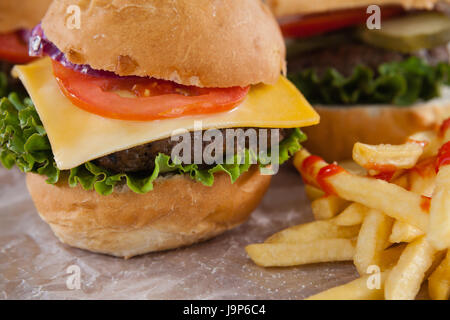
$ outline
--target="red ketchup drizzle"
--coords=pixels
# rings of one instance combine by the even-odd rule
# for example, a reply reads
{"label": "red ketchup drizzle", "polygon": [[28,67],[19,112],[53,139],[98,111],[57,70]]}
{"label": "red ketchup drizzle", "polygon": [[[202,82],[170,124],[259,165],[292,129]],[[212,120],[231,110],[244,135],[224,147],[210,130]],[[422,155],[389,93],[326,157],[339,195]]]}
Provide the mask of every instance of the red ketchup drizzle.
{"label": "red ketchup drizzle", "polygon": [[397,170],[396,166],[387,164],[386,165],[382,165],[374,163],[370,163],[367,167],[366,169],[370,170],[374,170],[379,172],[379,174],[372,176],[377,179],[382,180],[389,182],[392,178]]}
{"label": "red ketchup drizzle", "polygon": [[428,144],[428,142],[426,141],[421,141],[412,139],[408,139],[407,142],[408,143],[414,143],[419,145],[423,148],[425,148]]}
{"label": "red ketchup drizzle", "polygon": [[304,160],[301,166],[301,172],[306,183],[310,184],[314,184],[314,182],[310,180],[313,179],[314,171],[314,164],[318,162],[323,160],[322,158],[317,156],[311,155]]}
{"label": "red ketchup drizzle", "polygon": [[394,176],[395,172],[396,171],[385,171],[387,172],[382,172],[378,174],[373,176],[375,178],[381,180],[387,181],[387,182],[391,181],[393,176]]}
{"label": "red ketchup drizzle", "polygon": [[339,166],[335,164],[331,164],[327,166],[326,166],[321,169],[320,170],[317,176],[317,181],[322,190],[328,195],[336,195],[336,192],[332,185],[331,185],[326,181],[327,179],[328,178],[337,174],[345,171],[344,169]]}
{"label": "red ketchup drizzle", "polygon": [[423,178],[434,175],[434,169],[437,159],[436,157],[430,157],[420,162],[414,167],[409,170],[419,173],[418,174]]}
{"label": "red ketchup drizzle", "polygon": [[421,203],[420,205],[422,210],[429,212],[430,210],[431,202],[431,198],[426,196],[421,196]]}
{"label": "red ketchup drizzle", "polygon": [[437,159],[436,164],[436,172],[439,172],[440,167],[444,166],[445,165],[450,165],[450,142],[447,142],[440,148]]}
{"label": "red ketchup drizzle", "polygon": [[370,170],[374,170],[380,172],[390,172],[398,170],[396,169],[398,168],[394,165],[387,164],[383,165],[374,163],[369,163],[366,169]]}
{"label": "red ketchup drizzle", "polygon": [[439,133],[442,138],[445,135],[446,131],[450,129],[450,118],[448,118],[448,119],[444,121],[440,128],[440,132]]}

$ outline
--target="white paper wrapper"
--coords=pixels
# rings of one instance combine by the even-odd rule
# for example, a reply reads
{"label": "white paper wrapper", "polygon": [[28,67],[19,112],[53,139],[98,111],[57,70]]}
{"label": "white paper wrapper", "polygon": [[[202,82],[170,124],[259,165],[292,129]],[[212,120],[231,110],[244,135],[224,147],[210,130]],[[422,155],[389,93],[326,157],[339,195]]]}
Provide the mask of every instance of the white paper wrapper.
{"label": "white paper wrapper", "polygon": [[[328,263],[289,268],[261,268],[252,263],[246,255],[244,248],[247,244],[261,242],[270,235],[286,227],[312,220],[309,203],[305,196],[300,176],[292,169],[287,166],[274,178],[270,189],[264,200],[247,223],[212,240],[186,248],[167,252],[146,255],[128,260],[90,253],[82,250],[71,248],[59,242],[45,223],[40,219],[26,190],[24,175],[17,170],[7,171],[0,167],[0,299],[302,299],[323,290],[354,280],[358,276],[352,263]],[[80,289],[69,289],[77,286],[72,271],[68,272],[70,266],[80,270]]]}

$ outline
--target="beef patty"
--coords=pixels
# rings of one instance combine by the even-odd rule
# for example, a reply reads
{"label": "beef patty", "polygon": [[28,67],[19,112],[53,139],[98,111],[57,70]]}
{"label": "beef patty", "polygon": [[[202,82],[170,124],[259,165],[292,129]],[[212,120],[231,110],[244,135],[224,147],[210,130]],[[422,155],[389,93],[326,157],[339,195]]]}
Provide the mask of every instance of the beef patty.
{"label": "beef patty", "polygon": [[376,71],[381,64],[388,62],[402,61],[409,57],[414,56],[420,57],[430,64],[434,65],[440,62],[450,62],[450,54],[447,46],[441,46],[430,49],[424,49],[412,54],[405,54],[376,47],[356,42],[351,42],[332,47],[323,48],[299,54],[288,62],[289,73],[293,73],[312,68],[317,71],[318,75],[323,75],[330,67],[334,68],[342,74],[346,76],[350,76],[357,65],[365,65]]}
{"label": "beef patty", "polygon": [[[172,141],[171,137],[167,139],[156,141],[129,149],[111,154],[95,160],[95,163],[113,172],[118,173],[140,172],[154,169],[154,162],[159,153],[162,153],[170,156],[173,149],[181,140]],[[191,141],[191,163],[193,163],[194,149],[194,141],[200,139],[204,150],[210,144],[214,142],[205,142],[202,138],[192,132],[190,133]],[[235,141],[234,146],[233,154],[235,154],[244,147],[248,149],[248,138],[240,143]],[[223,139],[223,150],[222,159],[227,153],[227,148],[226,129],[220,129]],[[290,135],[292,129],[279,129],[279,141]],[[266,145],[271,146],[271,129],[263,129],[267,131],[267,138]],[[255,129],[259,147],[260,144],[259,137],[260,128],[240,128],[244,130],[249,129]],[[202,165],[199,167],[207,167],[207,165]]]}

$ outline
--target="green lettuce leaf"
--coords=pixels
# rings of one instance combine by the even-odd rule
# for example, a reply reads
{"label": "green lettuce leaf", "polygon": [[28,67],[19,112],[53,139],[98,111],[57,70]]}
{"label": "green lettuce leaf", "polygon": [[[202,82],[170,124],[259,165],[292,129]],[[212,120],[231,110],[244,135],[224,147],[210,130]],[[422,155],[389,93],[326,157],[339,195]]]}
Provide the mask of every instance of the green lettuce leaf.
{"label": "green lettuce leaf", "polygon": [[[88,162],[71,170],[64,174],[57,169],[47,135],[34,106],[28,97],[22,102],[17,94],[13,93],[0,100],[0,160],[4,167],[9,169],[16,165],[21,171],[37,173],[46,176],[48,184],[55,184],[63,177],[68,179],[68,183],[72,187],[80,185],[87,190],[96,190],[99,194],[110,195],[118,184],[126,183],[131,190],[141,194],[149,192],[153,189],[153,183],[161,174],[187,174],[194,180],[211,187],[214,182],[214,174],[220,172],[227,173],[233,183],[256,162],[262,167],[267,163],[267,159],[270,155],[258,155],[251,151],[246,149],[234,156],[233,164],[220,164],[207,168],[199,168],[197,164],[185,165],[174,162],[169,156],[161,153],[156,157],[154,170],[145,174],[114,174],[92,162]],[[301,148],[300,143],[306,140],[306,136],[298,129],[294,129],[292,134],[280,143],[279,154],[279,164],[283,164],[291,156]]]}
{"label": "green lettuce leaf", "polygon": [[345,77],[334,69],[331,68],[320,78],[315,71],[311,69],[289,75],[290,80],[294,83],[311,103],[316,104],[333,105],[372,104],[376,103],[387,104],[392,104],[400,106],[407,106],[419,101],[426,101],[440,96],[440,90],[443,85],[450,85],[450,64],[444,62],[433,67],[417,57],[412,57],[400,62],[392,62],[381,65],[376,72],[369,67],[357,66],[351,76]]}

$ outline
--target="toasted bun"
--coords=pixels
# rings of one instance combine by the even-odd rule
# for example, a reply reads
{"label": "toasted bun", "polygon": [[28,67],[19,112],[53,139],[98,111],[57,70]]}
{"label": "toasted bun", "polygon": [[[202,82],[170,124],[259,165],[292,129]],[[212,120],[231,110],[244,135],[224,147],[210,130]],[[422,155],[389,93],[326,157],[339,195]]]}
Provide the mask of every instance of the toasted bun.
{"label": "toasted bun", "polygon": [[56,235],[63,243],[87,250],[126,258],[150,252],[176,248],[211,238],[246,221],[252,211],[256,208],[269,186],[271,176],[261,175],[257,166],[253,166],[248,172],[244,174],[232,185],[229,176],[223,173],[216,175],[213,187],[207,187],[187,177],[179,175],[168,178],[160,178],[155,182],[154,190],[144,195],[135,194],[126,187],[108,196],[102,196],[93,191],[85,191],[80,187],[70,188],[67,183],[47,184],[43,175],[27,174],[27,186],[42,219],[48,223]]}
{"label": "toasted bun", "polygon": [[385,106],[374,106],[346,107],[332,106],[328,107],[320,106],[314,107],[321,117],[321,123],[317,126],[302,129],[308,136],[308,140],[304,145],[310,152],[321,156],[329,162],[351,159],[353,147],[356,142],[361,142],[371,144],[403,144],[408,136],[417,132],[436,128],[444,120],[450,116],[450,88],[445,88],[441,98],[424,103],[417,104],[411,107]]}
{"label": "toasted bun", "polygon": [[0,0],[0,33],[5,33],[22,29],[31,29],[40,22],[52,0]]}
{"label": "toasted bun", "polygon": [[439,2],[450,2],[447,0],[315,0],[311,1],[303,0],[268,0],[267,2],[277,17],[301,14],[309,14],[346,9],[363,7],[367,7],[370,5],[397,5],[402,6],[406,9],[431,9]]}
{"label": "toasted bun", "polygon": [[[277,23],[269,9],[259,0],[188,0],[166,1],[144,0],[91,1],[75,0],[55,0],[43,20],[43,28],[46,35],[67,57],[72,62],[78,64],[87,64],[96,69],[111,71],[122,76],[129,75],[146,76],[173,81],[181,84],[202,87],[221,87],[244,86],[260,83],[274,84],[285,69],[285,46]],[[78,5],[81,10],[80,29],[70,29],[66,27],[66,22],[69,18],[66,12],[69,5]]]}

